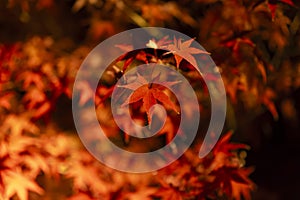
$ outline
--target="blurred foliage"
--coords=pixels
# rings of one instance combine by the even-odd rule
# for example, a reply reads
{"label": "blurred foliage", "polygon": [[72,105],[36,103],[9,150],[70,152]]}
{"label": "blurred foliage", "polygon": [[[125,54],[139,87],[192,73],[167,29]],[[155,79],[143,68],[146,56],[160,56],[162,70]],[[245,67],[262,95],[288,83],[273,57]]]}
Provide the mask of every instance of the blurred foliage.
{"label": "blurred foliage", "polygon": [[[279,120],[290,124],[289,137],[296,137],[299,129],[300,55],[300,2],[291,0],[184,0],[180,1],[82,0],[9,0],[0,2],[0,144],[0,199],[133,199],[230,199],[251,198],[250,192],[256,186],[247,178],[252,169],[244,167],[247,146],[229,143],[230,133],[223,136],[211,154],[203,159],[198,159],[195,150],[201,143],[201,134],[205,128],[200,127],[198,140],[190,150],[176,162],[162,170],[154,173],[141,175],[124,174],[108,168],[102,165],[88,154],[77,138],[73,127],[70,100],[75,75],[82,61],[92,48],[108,37],[127,29],[148,26],[159,26],[177,30],[195,38],[211,55],[222,75],[228,96],[228,106],[226,123],[224,133],[235,130],[233,137],[248,143],[256,150],[262,147],[264,141],[272,138],[272,124]],[[195,74],[183,60],[179,66],[175,58],[165,61],[178,68],[193,81],[201,106],[201,117],[209,121],[209,103],[203,85],[196,81],[199,75]],[[110,93],[110,87],[99,87],[99,95],[100,100]],[[108,131],[115,133],[115,125],[108,124]],[[99,121],[107,121],[106,115],[99,115]],[[261,118],[267,116],[269,123],[263,124]],[[135,142],[131,140],[128,145],[134,149]],[[111,79],[111,75],[107,74],[104,78]],[[125,135],[125,142],[130,140]],[[157,144],[162,141],[154,139]],[[171,120],[168,124],[176,124]],[[99,110],[105,105],[100,104]],[[131,65],[138,63],[134,60]]]}

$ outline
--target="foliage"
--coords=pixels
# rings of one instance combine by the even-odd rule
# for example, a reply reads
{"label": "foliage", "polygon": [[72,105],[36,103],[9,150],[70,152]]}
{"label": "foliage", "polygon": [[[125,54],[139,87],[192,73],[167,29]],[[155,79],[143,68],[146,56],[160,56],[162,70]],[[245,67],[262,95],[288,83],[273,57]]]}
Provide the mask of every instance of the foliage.
{"label": "foliage", "polygon": [[[279,112],[290,119],[295,119],[294,104],[289,101],[278,108],[274,102],[290,90],[300,89],[299,38],[300,15],[296,1],[286,0],[276,1],[258,0],[252,1],[240,0],[154,1],[108,1],[86,0],[66,1],[40,0],[26,1],[10,0],[1,4],[7,8],[0,7],[0,23],[9,28],[0,34],[0,105],[0,199],[125,199],[250,199],[255,185],[248,177],[253,169],[245,166],[247,145],[230,143],[231,132],[225,133],[212,152],[206,158],[198,159],[197,152],[202,141],[200,136],[194,145],[180,159],[169,166],[155,173],[139,175],[121,173],[103,166],[84,149],[73,130],[67,130],[61,125],[66,123],[65,119],[54,117],[65,112],[57,110],[57,106],[66,98],[70,99],[75,75],[83,59],[96,44],[107,37],[129,27],[148,26],[163,26],[184,32],[197,39],[212,56],[217,65],[216,70],[221,72],[229,99],[228,113],[225,131],[243,126],[243,122],[253,118],[266,110],[270,112],[275,120],[279,118]],[[149,49],[131,52],[119,58],[111,69],[102,78],[104,84],[99,84],[96,97],[97,111],[106,112],[97,116],[107,129],[108,136],[125,149],[141,151],[149,150],[149,146],[143,149],[125,133],[121,136],[119,130],[111,119],[110,111],[106,106],[116,81],[126,70],[142,63],[164,63],[188,77],[196,92],[200,103],[201,116],[208,118],[209,96],[201,77],[188,62],[180,57],[157,50],[164,45],[171,45],[175,51],[181,51],[193,60],[194,55],[208,54],[190,47],[190,41],[183,41],[179,38],[166,38],[161,41],[149,41],[148,45]],[[145,124],[150,123],[149,108],[156,102],[162,103],[170,111],[166,124],[154,145],[159,146],[161,141],[170,142],[176,129],[178,117],[176,100],[167,89],[155,85],[150,87],[142,80],[142,86],[128,102],[136,118]],[[81,105],[87,103],[93,96],[87,83],[82,86]],[[49,25],[49,29],[34,23],[40,16]],[[9,30],[13,30],[21,24],[24,29],[12,35]],[[126,51],[131,50],[130,46],[120,44],[120,48]],[[66,14],[66,18],[57,25],[54,20],[61,19]],[[71,33],[61,27],[73,28]],[[203,74],[213,80],[213,74]],[[130,84],[123,87],[131,88]]]}

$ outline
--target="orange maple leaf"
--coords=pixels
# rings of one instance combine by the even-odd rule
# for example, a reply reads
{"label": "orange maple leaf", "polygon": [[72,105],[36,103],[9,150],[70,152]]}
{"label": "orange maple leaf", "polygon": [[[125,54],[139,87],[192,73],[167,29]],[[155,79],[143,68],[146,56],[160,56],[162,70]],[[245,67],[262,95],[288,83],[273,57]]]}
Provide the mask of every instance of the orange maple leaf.
{"label": "orange maple leaf", "polygon": [[168,45],[168,49],[173,53],[176,61],[177,68],[179,68],[180,63],[183,59],[184,58],[190,62],[194,67],[197,66],[198,66],[193,54],[211,54],[207,52],[194,47],[191,47],[191,45],[194,40],[195,39],[191,39],[184,42],[183,43],[181,38],[180,38],[177,40],[174,36],[174,44],[170,44]]}
{"label": "orange maple leaf", "polygon": [[[176,105],[171,101],[169,96],[164,92],[164,87],[161,85],[150,83],[142,76],[139,73],[135,82],[124,85],[118,86],[121,87],[126,88],[134,91],[127,99],[122,105],[123,106],[137,102],[141,100],[143,101],[143,107],[145,108],[147,115],[149,124],[151,124],[151,118],[150,109],[153,105],[157,104],[157,101],[161,102],[165,107],[170,108],[179,114],[179,112],[177,109]],[[165,87],[166,85],[170,86],[179,83],[178,82],[174,81],[176,82],[164,82]],[[158,78],[159,74],[158,76],[154,78],[154,79]]]}
{"label": "orange maple leaf", "polygon": [[232,167],[222,167],[215,171],[210,174],[213,175],[217,178],[213,181],[221,186],[226,195],[231,196],[235,199],[240,200],[242,195],[243,196],[245,200],[250,200],[251,198],[251,191],[255,189],[255,184],[247,177],[253,172],[253,168],[237,168],[239,169]]}
{"label": "orange maple leaf", "polygon": [[2,107],[8,110],[12,107],[11,106],[10,99],[14,96],[13,93],[9,93],[11,92],[7,93],[6,93],[2,96],[0,96],[0,107]]}
{"label": "orange maple leaf", "polygon": [[250,147],[244,144],[239,144],[231,143],[229,142],[232,136],[233,132],[231,131],[230,131],[222,137],[218,142],[216,145],[213,150],[213,154],[215,155],[220,152],[221,152],[229,156],[233,155],[232,152],[232,151],[240,149],[249,149]]}
{"label": "orange maple leaf", "polygon": [[4,177],[5,186],[6,184],[5,191],[5,196],[9,199],[15,195],[16,193],[20,200],[28,200],[28,192],[29,190],[37,193],[41,195],[43,192],[42,188],[38,187],[40,186],[36,184],[35,181],[28,178],[23,175],[21,174],[23,173],[12,172],[14,171],[9,171],[5,174],[7,175]]}
{"label": "orange maple leaf", "polygon": [[41,74],[30,71],[26,71],[17,76],[17,81],[20,82],[18,81],[22,82],[23,86],[23,90],[24,89],[26,90],[30,88],[30,86],[34,86],[41,91],[45,89],[45,84],[43,80],[43,75]]}
{"label": "orange maple leaf", "polygon": [[22,135],[23,132],[29,132],[35,134],[39,132],[39,128],[28,119],[24,116],[8,115],[2,125],[2,131],[12,133],[10,134],[17,135]]}

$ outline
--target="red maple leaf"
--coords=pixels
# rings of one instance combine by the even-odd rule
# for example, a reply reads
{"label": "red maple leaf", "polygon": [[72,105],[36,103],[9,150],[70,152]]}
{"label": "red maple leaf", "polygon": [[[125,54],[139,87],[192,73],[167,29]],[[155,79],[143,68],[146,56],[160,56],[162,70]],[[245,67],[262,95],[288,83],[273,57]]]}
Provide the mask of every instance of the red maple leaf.
{"label": "red maple leaf", "polygon": [[274,20],[276,12],[277,6],[277,4],[274,4],[268,3],[268,6],[271,14],[272,20]]}
{"label": "red maple leaf", "polygon": [[[143,107],[145,108],[147,115],[149,124],[151,124],[151,116],[150,109],[153,105],[157,104],[157,101],[161,102],[165,107],[170,108],[179,114],[179,112],[177,109],[176,105],[171,101],[169,96],[164,92],[164,87],[161,85],[149,83],[144,77],[139,74],[138,73],[137,79],[132,83],[126,84],[128,85],[122,85],[118,87],[121,87],[126,88],[134,91],[127,99],[123,104],[122,106],[123,106],[137,102],[141,100],[143,101]],[[166,85],[170,86],[179,83],[175,81],[176,82],[164,82],[165,87]],[[156,76],[155,79],[157,78]]]}
{"label": "red maple leaf", "polygon": [[237,168],[239,169],[232,167],[222,167],[217,170],[212,172],[211,175],[213,175],[217,178],[214,180],[215,184],[220,185],[222,189],[227,196],[231,196],[235,199],[240,200],[242,195],[243,196],[245,200],[250,200],[251,198],[250,192],[255,188],[255,184],[247,177],[253,172],[253,168]]}
{"label": "red maple leaf", "polygon": [[[271,13],[272,19],[273,20],[274,20],[276,13],[276,9],[277,11],[278,4],[270,3],[269,1],[268,6],[269,8]],[[279,2],[287,4],[293,7],[297,7],[292,0],[280,0]]]}
{"label": "red maple leaf", "polygon": [[170,44],[168,45],[168,49],[173,53],[176,61],[177,68],[179,68],[180,63],[183,59],[184,58],[190,62],[194,67],[197,66],[197,63],[193,55],[194,54],[211,54],[203,50],[193,47],[191,47],[191,45],[194,40],[195,39],[191,39],[184,42],[183,43],[181,38],[180,38],[177,40],[174,36],[174,44]]}
{"label": "red maple leaf", "polygon": [[117,61],[125,60],[122,71],[126,71],[127,68],[135,59],[141,61],[145,63],[148,63],[147,54],[145,51],[135,51],[133,47],[133,45],[121,44],[123,45],[116,45],[114,46],[121,49],[121,50],[125,52],[125,54],[124,54],[117,59]]}
{"label": "red maple leaf", "polygon": [[254,48],[255,46],[255,45],[252,40],[246,37],[239,37],[241,38],[237,38],[232,40],[228,40],[220,44],[222,45],[231,49],[232,49],[233,53],[238,55],[239,53],[239,51],[241,44],[246,44]]}
{"label": "red maple leaf", "polygon": [[293,1],[291,0],[280,0],[280,2],[285,3],[293,7],[296,7]]}
{"label": "red maple leaf", "polygon": [[240,149],[247,149],[250,147],[244,144],[239,144],[231,143],[229,142],[232,136],[233,132],[231,131],[224,136],[220,139],[216,145],[213,150],[213,154],[215,155],[220,152],[221,152],[229,156],[233,155],[232,154],[232,151]]}

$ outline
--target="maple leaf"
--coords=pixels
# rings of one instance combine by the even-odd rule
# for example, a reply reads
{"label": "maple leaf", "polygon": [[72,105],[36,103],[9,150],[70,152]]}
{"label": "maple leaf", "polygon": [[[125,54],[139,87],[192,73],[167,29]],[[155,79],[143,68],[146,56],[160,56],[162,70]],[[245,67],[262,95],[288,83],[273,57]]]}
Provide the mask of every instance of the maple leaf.
{"label": "maple leaf", "polygon": [[230,131],[222,137],[221,138],[217,143],[214,148],[213,151],[214,156],[220,152],[221,152],[227,155],[228,156],[233,156],[232,151],[240,149],[249,149],[249,146],[248,146],[244,144],[238,144],[230,143],[229,141],[231,138],[233,133],[234,132]]}
{"label": "maple leaf", "polygon": [[11,106],[10,99],[14,96],[13,93],[6,93],[2,96],[0,96],[0,107],[2,107],[8,110],[12,107]]}
{"label": "maple leaf", "polygon": [[277,8],[277,4],[274,4],[268,3],[268,6],[271,14],[272,20],[274,20]]}
{"label": "maple leaf", "polygon": [[128,67],[134,60],[138,60],[144,62],[144,63],[148,63],[148,57],[147,59],[148,54],[144,51],[142,51],[134,50],[134,49],[133,45],[126,44],[122,44],[120,45],[116,45],[114,46],[120,49],[126,53],[122,55],[116,60],[119,61],[125,60],[124,62],[122,71],[125,72]]}
{"label": "maple leaf", "polygon": [[246,44],[254,48],[255,46],[255,44],[251,41],[252,40],[246,37],[239,37],[241,38],[236,38],[232,40],[226,41],[221,43],[221,45],[225,45],[224,46],[229,48],[232,49],[233,53],[237,54],[238,56],[240,47],[241,44]]}
{"label": "maple leaf", "polygon": [[194,67],[198,66],[196,61],[194,57],[193,58],[193,54],[211,54],[205,51],[192,47],[190,47],[194,39],[191,39],[184,42],[183,43],[181,38],[180,38],[177,40],[174,36],[174,44],[170,44],[168,45],[168,49],[173,53],[176,61],[177,68],[179,68],[180,63],[183,59],[184,58],[190,62]]}
{"label": "maple leaf", "polygon": [[293,7],[296,7],[293,1],[291,0],[280,0],[280,2],[285,3]]}
{"label": "maple leaf", "polygon": [[100,179],[99,174],[97,170],[93,165],[89,164],[89,166],[85,166],[83,163],[77,162],[73,164],[75,165],[70,165],[69,169],[67,169],[66,173],[66,177],[73,178],[73,184],[75,189],[78,190],[87,191],[90,189],[91,191],[104,194],[108,192],[108,188],[106,183]]}
{"label": "maple leaf", "polygon": [[[18,155],[19,154],[25,151],[31,146],[38,145],[37,140],[34,139],[34,138],[22,135],[17,135],[13,134],[8,137],[8,142],[5,143],[5,144],[7,147],[8,152],[10,152],[10,155],[13,156],[16,154]],[[18,160],[18,162],[21,162],[23,160]]]}
{"label": "maple leaf", "polygon": [[23,89],[27,89],[32,85],[36,86],[38,88],[36,89],[43,90],[45,87],[45,85],[42,79],[42,75],[38,73],[35,73],[31,71],[26,71],[22,73],[17,77],[17,81],[22,81],[23,83]]}
{"label": "maple leaf", "polygon": [[128,67],[134,60],[142,61],[144,63],[148,63],[148,56],[150,57],[152,56],[148,54],[144,51],[140,51],[134,50],[136,51],[131,51],[124,54],[117,59],[117,61],[120,61],[125,60],[123,66],[122,70],[124,73]]}
{"label": "maple leaf", "polygon": [[2,67],[6,64],[8,64],[13,56],[14,55],[18,55],[19,45],[20,44],[8,45],[4,45],[0,44],[0,75],[1,73]]}
{"label": "maple leaf", "polygon": [[146,45],[147,47],[155,49],[161,49],[166,48],[166,44],[167,46],[171,41],[172,40],[168,40],[168,36],[166,36],[161,39],[157,41],[154,39],[149,40],[149,41]]}
{"label": "maple leaf", "polygon": [[20,135],[24,132],[36,133],[40,130],[39,129],[36,125],[29,121],[29,119],[24,116],[9,115],[5,120],[3,123],[2,127],[2,131],[7,132],[9,131],[12,134],[16,135]]}
{"label": "maple leaf", "polygon": [[[126,85],[120,85],[117,87],[121,87],[129,89],[134,91],[127,99],[122,105],[123,106],[137,102],[141,100],[143,101],[143,107],[145,108],[147,115],[149,124],[151,124],[151,117],[150,108],[157,103],[157,101],[161,102],[165,107],[170,108],[179,114],[179,112],[177,109],[175,104],[171,101],[169,96],[165,93],[163,91],[160,85],[154,84],[149,83],[145,78],[138,73],[137,80],[132,83],[130,83]],[[179,83],[175,81],[176,82],[165,82],[164,85],[168,84],[169,86]]]}
{"label": "maple leaf", "polygon": [[241,194],[247,200],[251,199],[250,196],[250,192],[255,189],[255,184],[247,177],[253,172],[253,168],[237,168],[224,166],[224,167],[218,169],[211,173],[212,176],[213,174],[216,178],[214,182],[219,184],[220,185],[227,196],[231,196],[235,199],[241,199]]}
{"label": "maple leaf", "polygon": [[41,170],[45,173],[48,174],[49,172],[49,167],[47,163],[47,161],[45,157],[36,153],[31,153],[33,154],[24,155],[24,153],[21,157],[21,160],[22,158],[24,164],[30,169],[29,174],[32,176],[30,177],[35,177],[39,174]]}
{"label": "maple leaf", "polygon": [[4,171],[7,170],[15,166],[14,165],[11,161],[10,163],[10,154],[9,156],[8,151],[5,142],[1,142],[0,145],[0,194],[3,195],[4,193],[5,186],[4,182],[4,178],[5,174],[2,172],[6,172]]}
{"label": "maple leaf", "polygon": [[43,91],[42,91],[38,89],[34,88],[29,90],[28,90],[24,97],[23,96],[23,100],[26,104],[27,103],[29,104],[27,105],[29,109],[32,109],[33,108],[40,103],[42,103],[47,99],[46,96]]}
{"label": "maple leaf", "polygon": [[39,107],[35,110],[33,117],[33,119],[37,119],[50,112],[52,107],[50,102],[48,101],[45,102]]}
{"label": "maple leaf", "polygon": [[5,187],[5,196],[8,200],[9,199],[14,196],[15,193],[19,198],[21,200],[28,200],[28,191],[32,191],[37,193],[41,195],[43,194],[43,189],[37,184],[36,184],[34,180],[32,180],[25,176],[21,173],[11,171],[7,171],[5,177],[4,176]]}
{"label": "maple leaf", "polygon": [[[232,196],[235,200],[239,200],[243,199],[245,200],[249,200],[253,199],[251,197],[251,191],[253,190],[253,186],[251,185],[244,184],[233,181],[231,181],[232,189]],[[241,198],[242,197],[244,198]]]}
{"label": "maple leaf", "polygon": [[278,111],[277,113],[277,109],[273,100],[274,99],[276,95],[274,91],[270,88],[267,88],[261,98],[263,99],[261,100],[264,105],[265,105],[272,115],[274,119],[274,120],[278,120],[279,116]]}
{"label": "maple leaf", "polygon": [[257,63],[257,67],[261,74],[264,82],[265,84],[267,81],[267,75],[264,64],[262,62],[258,61]]}

